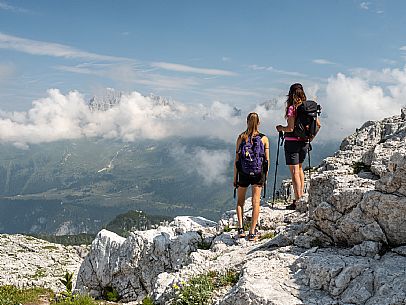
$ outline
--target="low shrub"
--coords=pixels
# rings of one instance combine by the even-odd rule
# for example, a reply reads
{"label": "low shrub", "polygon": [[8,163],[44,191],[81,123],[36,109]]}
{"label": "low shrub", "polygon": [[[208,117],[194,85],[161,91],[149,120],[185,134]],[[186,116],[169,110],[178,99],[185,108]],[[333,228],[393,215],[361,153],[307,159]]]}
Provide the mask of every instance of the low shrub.
{"label": "low shrub", "polygon": [[86,295],[75,295],[75,297],[73,300],[69,299],[64,299],[56,301],[53,301],[52,304],[59,305],[97,305],[96,301],[91,297]]}
{"label": "low shrub", "polygon": [[41,296],[45,296],[50,297],[52,293],[50,290],[42,288],[36,288],[20,289],[14,286],[8,285],[4,286],[0,286],[0,305],[16,305],[30,302],[34,302],[38,301]]}
{"label": "low shrub", "polygon": [[206,305],[212,304],[213,293],[216,289],[227,286],[232,285],[238,282],[239,277],[239,273],[229,270],[223,274],[216,272],[212,271],[195,277],[189,280],[187,283],[183,282],[179,284],[174,285],[174,287],[177,291],[176,296],[174,299],[172,304],[177,305],[193,305],[197,304],[202,305]]}
{"label": "low shrub", "polygon": [[259,238],[259,240],[271,239],[274,238],[275,235],[274,232],[266,232],[268,233],[261,234]]}
{"label": "low shrub", "polygon": [[359,174],[362,171],[366,172],[370,172],[371,170],[371,166],[366,164],[362,162],[353,162],[352,166],[354,175],[355,174]]}
{"label": "low shrub", "polygon": [[155,305],[152,299],[150,299],[152,298],[148,296],[144,298],[142,302],[142,305]]}

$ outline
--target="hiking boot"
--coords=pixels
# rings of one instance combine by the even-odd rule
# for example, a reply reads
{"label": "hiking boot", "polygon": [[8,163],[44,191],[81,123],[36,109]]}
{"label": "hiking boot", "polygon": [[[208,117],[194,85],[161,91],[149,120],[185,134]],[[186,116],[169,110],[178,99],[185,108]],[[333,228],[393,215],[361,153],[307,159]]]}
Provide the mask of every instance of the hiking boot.
{"label": "hiking boot", "polygon": [[243,238],[247,236],[246,235],[245,232],[243,228],[238,228],[238,236],[239,238]]}
{"label": "hiking boot", "polygon": [[293,202],[291,204],[286,206],[285,209],[288,210],[296,210],[296,200],[293,200]]}
{"label": "hiking boot", "polygon": [[254,233],[250,233],[248,236],[248,241],[257,241],[258,239],[258,233],[256,232]]}
{"label": "hiking boot", "polygon": [[254,233],[249,233],[248,236],[248,241],[257,241],[261,234],[259,233],[257,229],[255,229]]}

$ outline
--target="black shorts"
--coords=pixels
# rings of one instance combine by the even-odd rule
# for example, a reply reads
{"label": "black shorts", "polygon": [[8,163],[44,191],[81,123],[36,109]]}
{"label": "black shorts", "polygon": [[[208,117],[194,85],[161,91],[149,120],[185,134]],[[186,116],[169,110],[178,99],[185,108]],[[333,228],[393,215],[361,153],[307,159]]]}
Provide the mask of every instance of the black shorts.
{"label": "black shorts", "polygon": [[286,141],[285,139],[284,147],[285,153],[286,165],[296,165],[300,163],[303,163],[306,157],[306,155],[308,151],[308,143],[304,141]]}
{"label": "black shorts", "polygon": [[257,175],[253,175],[253,176],[246,174],[242,172],[239,172],[238,175],[238,186],[244,187],[248,187],[250,185],[256,185],[263,186],[263,185],[265,182],[266,175],[264,173]]}

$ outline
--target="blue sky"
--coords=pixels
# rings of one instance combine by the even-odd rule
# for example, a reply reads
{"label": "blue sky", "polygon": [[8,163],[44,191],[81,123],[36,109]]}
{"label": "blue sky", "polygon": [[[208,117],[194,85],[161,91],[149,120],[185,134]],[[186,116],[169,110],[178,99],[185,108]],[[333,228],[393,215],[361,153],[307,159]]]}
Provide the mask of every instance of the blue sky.
{"label": "blue sky", "polygon": [[96,1],[38,0],[34,1],[0,0],[0,110],[4,112],[31,110],[33,100],[48,96],[47,89],[57,88],[64,94],[76,89],[87,99],[108,87],[127,92],[137,91],[144,95],[151,93],[171,98],[188,105],[212,105],[215,101],[248,109],[271,99],[282,100],[292,82],[302,82],[311,98],[317,97],[324,106],[326,118],[336,112],[345,117],[369,110],[365,114],[349,118],[350,130],[366,119],[399,113],[406,87],[406,1],[362,1],[358,0],[280,1],[126,1],[100,0]]}
{"label": "blue sky", "polygon": [[[347,73],[354,68],[379,69],[404,66],[406,51],[400,51],[406,44],[405,1],[203,1],[22,1],[0,0],[0,84],[2,109],[29,107],[33,98],[44,96],[47,89],[56,87],[63,91],[76,90],[90,96],[101,87],[112,87],[126,91],[136,90],[145,94],[152,92],[187,102],[209,102],[216,100],[232,103],[257,103],[284,93],[291,82],[300,81],[306,84],[323,86],[327,78],[340,72]],[[70,57],[59,54],[52,44],[73,50]],[[42,53],[35,48],[49,49]],[[15,46],[16,40],[20,39],[20,46]]]}

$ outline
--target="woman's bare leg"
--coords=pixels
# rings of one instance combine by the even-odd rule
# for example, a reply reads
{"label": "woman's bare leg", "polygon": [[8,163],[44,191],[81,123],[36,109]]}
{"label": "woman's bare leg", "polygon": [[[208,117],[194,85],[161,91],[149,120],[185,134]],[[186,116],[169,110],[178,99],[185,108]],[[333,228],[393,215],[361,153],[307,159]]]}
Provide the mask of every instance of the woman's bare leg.
{"label": "woman's bare leg", "polygon": [[252,217],[250,230],[249,234],[253,234],[255,233],[255,229],[258,221],[260,210],[260,198],[261,194],[262,186],[254,185],[252,185]]}
{"label": "woman's bare leg", "polygon": [[299,166],[299,170],[301,186],[300,189],[301,193],[300,197],[302,197],[304,192],[305,181],[305,177],[302,165],[302,163],[300,163]]}
{"label": "woman's bare leg", "polygon": [[301,179],[299,167],[299,164],[295,165],[289,165],[290,173],[291,171],[292,183],[295,195],[295,200],[298,200],[303,194],[302,184]]}
{"label": "woman's bare leg", "polygon": [[244,208],[245,198],[247,189],[248,188],[239,186],[237,190],[237,205],[236,209],[238,221],[238,226],[239,228],[243,228],[243,218]]}

